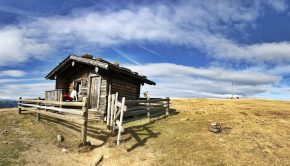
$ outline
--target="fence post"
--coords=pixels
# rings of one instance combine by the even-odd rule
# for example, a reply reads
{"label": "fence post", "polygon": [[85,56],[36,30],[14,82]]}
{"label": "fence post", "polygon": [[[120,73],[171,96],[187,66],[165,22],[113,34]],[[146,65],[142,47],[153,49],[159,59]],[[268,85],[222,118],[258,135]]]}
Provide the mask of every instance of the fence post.
{"label": "fence post", "polygon": [[109,128],[110,124],[110,117],[111,103],[111,96],[109,93],[108,100],[108,104],[107,111],[106,120],[107,128]]}
{"label": "fence post", "polygon": [[114,122],[113,123],[114,117],[115,103],[116,96],[117,95],[113,94],[112,94],[111,98],[112,96],[111,107],[110,122],[110,129],[112,132],[113,128]]}
{"label": "fence post", "polygon": [[116,126],[114,119],[116,119],[117,108],[118,96],[118,92],[116,92],[115,101],[113,102],[115,102],[114,106],[114,110],[113,123],[113,132],[115,130],[115,126]]}
{"label": "fence post", "polygon": [[169,97],[166,97],[166,115],[169,115],[169,99],[170,101]]}
{"label": "fence post", "polygon": [[[37,113],[36,116],[36,120],[39,121],[40,119],[40,113]],[[39,104],[40,96],[39,98],[38,96],[37,101],[37,107]],[[37,109],[38,110],[39,110],[38,106]]]}
{"label": "fence post", "polygon": [[83,115],[83,124],[81,128],[81,133],[82,139],[81,137],[82,141],[81,139],[82,142],[82,145],[86,145],[87,143],[87,128],[88,124],[87,126],[88,122],[88,99],[89,98],[85,97],[83,99],[84,104],[85,103],[83,107],[82,108],[83,112],[84,110]]}
{"label": "fence post", "polygon": [[121,133],[123,129],[122,125],[123,121],[123,116],[125,108],[125,97],[122,97],[122,104],[121,108],[120,112],[121,110],[120,116],[120,120],[118,126],[118,130],[117,143],[117,147],[120,143],[120,141]]}
{"label": "fence post", "polygon": [[147,117],[150,122],[151,115],[150,114],[150,97],[147,97]]}
{"label": "fence post", "polygon": [[18,107],[18,113],[21,114],[21,108],[22,104],[21,106],[22,100],[21,102],[22,97],[19,98]]}

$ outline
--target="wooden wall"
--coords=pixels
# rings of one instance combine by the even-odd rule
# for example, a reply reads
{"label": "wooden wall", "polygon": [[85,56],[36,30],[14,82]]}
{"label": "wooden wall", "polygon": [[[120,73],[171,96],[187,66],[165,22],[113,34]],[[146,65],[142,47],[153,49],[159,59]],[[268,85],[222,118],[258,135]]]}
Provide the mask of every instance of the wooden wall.
{"label": "wooden wall", "polygon": [[117,92],[119,93],[119,100],[122,97],[126,97],[126,99],[138,99],[140,94],[140,83],[131,81],[130,78],[126,77],[122,77],[124,78],[118,77],[112,77],[111,80],[111,94],[113,94]]}
{"label": "wooden wall", "polygon": [[101,84],[100,95],[99,110],[100,111],[103,113],[105,113],[107,108],[107,99],[109,91],[107,90],[109,90],[108,87],[109,87],[108,84],[108,76],[105,76],[105,75],[101,77]]}
{"label": "wooden wall", "polygon": [[74,86],[74,81],[84,79],[86,79],[88,82],[87,78],[88,80],[89,71],[87,70],[79,70],[81,71],[77,71],[73,73],[72,73],[68,80],[69,84],[69,89],[68,87],[69,93],[73,90],[73,89],[75,85]]}
{"label": "wooden wall", "polygon": [[[77,65],[73,67],[69,67],[66,71],[62,71],[61,75],[56,80],[56,89],[63,89],[64,92],[70,94],[73,89],[74,85],[74,81],[78,80],[85,79],[89,82],[89,74],[93,74],[101,77],[101,85],[94,88],[101,88],[100,91],[98,105],[98,111],[105,113],[107,108],[107,104],[108,94],[115,94],[117,91],[119,94],[119,101],[122,97],[126,97],[127,100],[131,100],[138,99],[140,94],[140,87],[141,83],[134,78],[129,76],[114,72],[115,73],[110,73],[106,71],[99,70],[97,74],[95,71],[95,68],[84,66]],[[86,90],[89,91],[89,89]]]}
{"label": "wooden wall", "polygon": [[63,93],[68,93],[68,80],[63,78],[57,78],[55,83],[56,83],[55,89],[62,89],[63,91]]}

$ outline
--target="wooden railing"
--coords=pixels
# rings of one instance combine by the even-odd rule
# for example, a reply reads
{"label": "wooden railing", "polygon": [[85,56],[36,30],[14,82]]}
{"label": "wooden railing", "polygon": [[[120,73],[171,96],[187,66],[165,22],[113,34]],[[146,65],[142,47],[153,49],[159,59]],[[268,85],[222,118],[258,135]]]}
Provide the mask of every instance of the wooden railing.
{"label": "wooden railing", "polygon": [[52,101],[62,101],[63,93],[62,89],[54,89],[56,90],[45,91],[45,100]]}
{"label": "wooden railing", "polygon": [[70,102],[54,101],[50,101],[38,99],[25,99],[19,98],[18,103],[19,115],[24,110],[35,112],[37,121],[41,120],[41,114],[52,117],[76,123],[81,124],[81,136],[82,144],[86,146],[87,140],[87,133],[88,113],[88,99],[85,97],[82,102]]}
{"label": "wooden railing", "polygon": [[125,103],[126,107],[127,105],[127,110],[124,115],[124,122],[134,121],[138,119],[149,118],[158,116],[163,114],[165,115],[169,115],[169,107],[170,100],[168,96],[166,99],[159,98],[149,99],[151,98],[146,99],[132,100],[126,100]]}
{"label": "wooden railing", "polygon": [[123,118],[125,111],[126,113],[127,108],[125,105],[125,97],[122,97],[122,101],[120,103],[118,100],[118,93],[114,94],[112,94],[108,96],[108,105],[107,109],[106,122],[108,129],[112,130],[110,131],[116,131],[114,130],[118,129],[117,141],[117,145],[119,145],[120,141],[121,133],[124,132],[123,123]]}
{"label": "wooden railing", "polygon": [[[125,131],[124,130],[123,124],[127,122],[134,121],[140,119],[149,118],[154,117],[160,115],[169,115],[169,107],[170,99],[167,97],[166,99],[158,98],[151,99],[127,100],[123,96],[121,101],[118,101],[118,93],[114,94],[110,94],[108,97],[108,102],[107,113],[105,119],[108,129],[114,132],[118,129],[117,138],[117,146],[120,142],[121,133]],[[82,144],[86,146],[87,140],[88,111],[88,98],[84,97],[82,102],[71,102],[55,101],[36,99],[24,99],[20,98],[18,105],[19,111],[19,115],[24,110],[35,112],[37,120],[40,120],[40,116],[41,114],[52,117],[81,124],[81,134]]]}

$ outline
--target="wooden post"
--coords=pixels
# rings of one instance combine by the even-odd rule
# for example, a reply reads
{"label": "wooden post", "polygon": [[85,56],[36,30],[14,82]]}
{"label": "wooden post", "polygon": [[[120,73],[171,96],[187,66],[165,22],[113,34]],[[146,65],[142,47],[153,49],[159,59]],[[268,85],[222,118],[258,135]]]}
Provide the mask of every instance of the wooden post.
{"label": "wooden post", "polygon": [[115,102],[116,96],[117,95],[113,94],[112,94],[111,98],[112,96],[111,107],[110,122],[110,129],[113,130],[113,121],[114,117],[113,114],[114,116]]}
{"label": "wooden post", "polygon": [[108,100],[107,112],[106,119],[107,127],[111,126],[110,125],[110,117],[111,103],[111,96],[109,93]]}
{"label": "wooden post", "polygon": [[151,115],[150,114],[150,97],[147,97],[147,117],[150,122]]}
{"label": "wooden post", "polygon": [[21,114],[21,106],[22,100],[21,102],[22,97],[19,98],[18,107],[18,113]]}
{"label": "wooden post", "polygon": [[[37,113],[36,116],[36,120],[39,121],[40,119],[40,113]],[[38,96],[37,101],[37,105],[39,105],[40,96],[39,98]],[[39,108],[36,109],[39,110]]]}
{"label": "wooden post", "polygon": [[121,108],[120,112],[121,110],[120,117],[120,118],[118,126],[118,130],[117,143],[117,147],[120,143],[120,141],[121,133],[123,129],[122,125],[123,121],[123,116],[125,108],[125,97],[122,97],[122,104]]}
{"label": "wooden post", "polygon": [[86,145],[87,143],[87,132],[88,116],[88,99],[89,98],[85,97],[83,98],[83,102],[85,102],[85,106],[82,107],[83,112],[84,110],[83,117],[83,124],[81,128],[81,134],[82,138],[81,136],[82,145]]}
{"label": "wooden post", "polygon": [[169,115],[169,101],[170,101],[169,97],[166,97],[167,101],[166,99],[166,115]]}
{"label": "wooden post", "polygon": [[115,101],[114,105],[114,109],[113,114],[114,112],[113,121],[113,132],[115,130],[115,126],[116,126],[114,119],[116,119],[117,109],[118,111],[117,107],[118,97],[118,92],[116,92],[115,100],[114,103]]}

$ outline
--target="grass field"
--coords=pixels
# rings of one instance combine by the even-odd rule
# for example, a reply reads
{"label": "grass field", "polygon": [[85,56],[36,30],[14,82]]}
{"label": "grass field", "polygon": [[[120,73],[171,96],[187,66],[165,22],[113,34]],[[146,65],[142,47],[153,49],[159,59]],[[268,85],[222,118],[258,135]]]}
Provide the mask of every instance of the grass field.
{"label": "grass field", "polygon": [[[126,125],[126,131],[121,146],[113,148],[109,148],[106,144],[106,140],[110,135],[105,129],[95,125],[91,129],[91,135],[90,140],[95,146],[94,150],[86,153],[82,153],[78,152],[77,144],[79,136],[78,130],[73,130],[73,125],[69,125],[47,118],[36,123],[34,115],[26,114],[18,115],[14,109],[4,111],[0,112],[0,134],[5,130],[9,132],[0,136],[0,156],[1,158],[0,165],[88,165],[100,154],[105,155],[101,165],[290,165],[290,102],[265,100],[245,99],[234,100],[224,99],[173,99],[171,107],[174,111],[170,114],[172,116],[155,118],[148,121],[147,119],[131,123]],[[219,122],[225,130],[221,133],[216,134],[209,131],[209,124],[212,122]],[[56,134],[60,134],[65,137],[65,141],[61,143],[56,142]],[[64,148],[68,149],[67,153],[60,152]]]}

